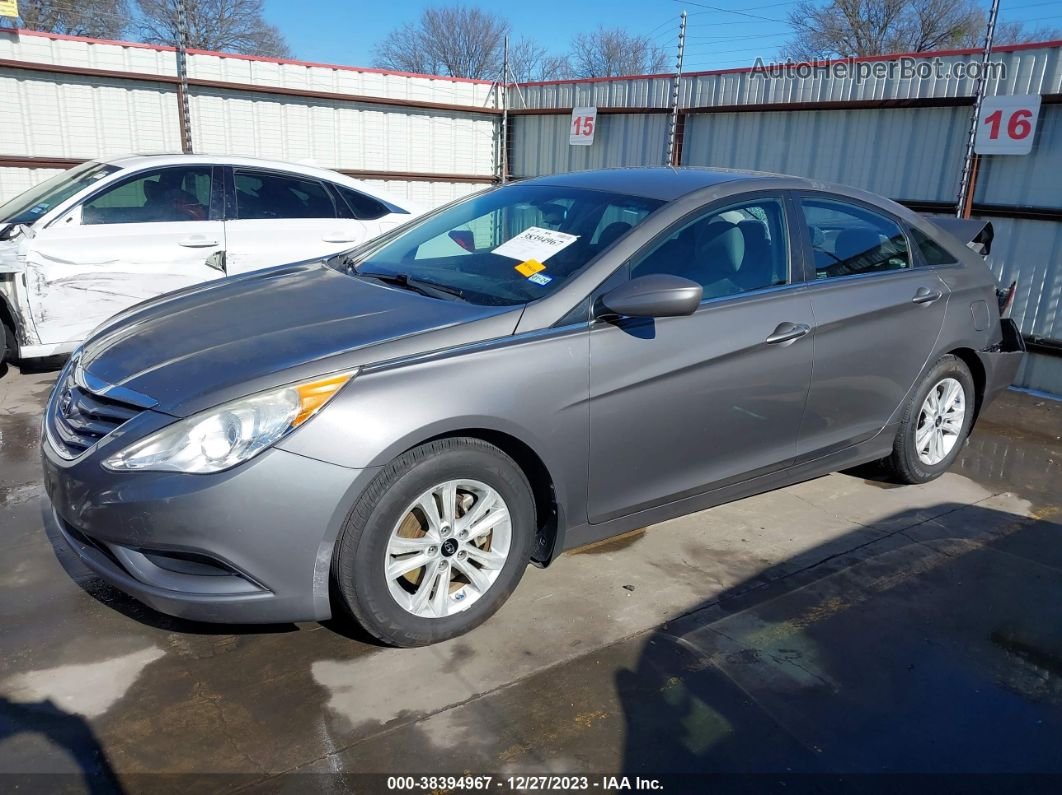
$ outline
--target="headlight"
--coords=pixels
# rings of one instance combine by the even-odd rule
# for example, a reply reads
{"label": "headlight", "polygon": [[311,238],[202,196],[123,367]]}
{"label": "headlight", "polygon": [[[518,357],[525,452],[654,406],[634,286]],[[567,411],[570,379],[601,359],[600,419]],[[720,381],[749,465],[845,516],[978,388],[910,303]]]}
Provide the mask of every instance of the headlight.
{"label": "headlight", "polygon": [[354,376],[356,370],[265,392],[232,401],[184,419],[133,444],[102,462],[105,468],[120,471],[150,470],[195,473],[211,473],[225,470],[250,459],[310,418]]}

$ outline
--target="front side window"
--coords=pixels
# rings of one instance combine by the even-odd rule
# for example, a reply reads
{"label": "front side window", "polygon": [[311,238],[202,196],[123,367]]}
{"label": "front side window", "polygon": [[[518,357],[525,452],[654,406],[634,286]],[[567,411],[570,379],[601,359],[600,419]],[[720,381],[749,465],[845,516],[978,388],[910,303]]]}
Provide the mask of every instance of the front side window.
{"label": "front side window", "polygon": [[90,161],[56,175],[44,181],[0,205],[0,224],[31,224],[76,194],[119,170],[116,166]]}
{"label": "front side window", "polygon": [[803,198],[801,203],[812,246],[816,279],[820,280],[844,276],[892,271],[911,268],[911,258],[906,239],[899,225],[890,218],[860,206],[840,201]]}
{"label": "front side window", "polygon": [[236,170],[234,175],[236,198],[236,220],[258,219],[336,218],[336,208],[324,185],[316,180],[266,172]]}
{"label": "front side window", "polygon": [[159,169],[147,171],[105,190],[88,200],[82,207],[82,224],[89,225],[126,223],[173,222],[202,221],[209,220],[212,171],[211,166],[196,166]]}
{"label": "front side window", "polygon": [[632,264],[631,278],[653,274],[668,274],[684,277],[702,285],[704,299],[727,296],[788,283],[789,257],[783,208],[779,199],[768,198],[707,212],[684,224],[662,241],[655,244]]}
{"label": "front side window", "polygon": [[485,192],[425,217],[402,235],[362,254],[347,265],[362,276],[400,277],[446,288],[475,303],[501,305],[525,303],[550,294],[604,250],[664,204],[661,200],[560,186],[514,185]]}

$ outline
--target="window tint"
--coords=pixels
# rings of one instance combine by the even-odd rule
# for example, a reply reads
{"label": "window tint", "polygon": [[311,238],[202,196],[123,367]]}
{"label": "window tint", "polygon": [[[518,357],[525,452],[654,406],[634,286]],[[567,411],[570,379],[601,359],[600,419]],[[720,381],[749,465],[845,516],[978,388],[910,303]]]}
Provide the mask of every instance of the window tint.
{"label": "window tint", "polygon": [[315,180],[264,172],[236,170],[234,175],[237,207],[236,218],[241,220],[254,219],[336,218],[336,210],[332,199],[322,184]]}
{"label": "window tint", "polygon": [[124,223],[208,221],[211,190],[211,166],[197,166],[160,169],[145,172],[104,191],[91,199],[82,206],[82,225]]}
{"label": "window tint", "polygon": [[956,257],[950,253],[917,228],[911,227],[910,231],[915,244],[919,249],[928,266],[952,264],[957,262]]}
{"label": "window tint", "polygon": [[783,210],[780,201],[773,199],[765,199],[707,213],[686,224],[639,258],[632,268],[632,277],[661,273],[680,276],[702,284],[705,298],[715,298],[787,283],[789,262]]}
{"label": "window tint", "polygon": [[911,260],[905,236],[896,222],[875,212],[845,202],[804,198],[801,202],[813,249],[816,280],[858,274],[892,271],[911,267]]}
{"label": "window tint", "polygon": [[332,187],[336,189],[342,198],[344,206],[340,208],[341,215],[361,220],[376,220],[392,212],[390,208],[378,200],[361,192],[342,186],[333,184]]}

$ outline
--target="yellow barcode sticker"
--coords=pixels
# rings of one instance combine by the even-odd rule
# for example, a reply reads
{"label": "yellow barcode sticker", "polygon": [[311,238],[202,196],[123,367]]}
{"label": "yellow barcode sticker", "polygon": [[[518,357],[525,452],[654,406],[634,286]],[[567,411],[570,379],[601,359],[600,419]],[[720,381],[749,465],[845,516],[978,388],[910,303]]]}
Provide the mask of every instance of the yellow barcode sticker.
{"label": "yellow barcode sticker", "polygon": [[534,259],[529,259],[515,266],[515,269],[527,278],[545,269],[545,265]]}

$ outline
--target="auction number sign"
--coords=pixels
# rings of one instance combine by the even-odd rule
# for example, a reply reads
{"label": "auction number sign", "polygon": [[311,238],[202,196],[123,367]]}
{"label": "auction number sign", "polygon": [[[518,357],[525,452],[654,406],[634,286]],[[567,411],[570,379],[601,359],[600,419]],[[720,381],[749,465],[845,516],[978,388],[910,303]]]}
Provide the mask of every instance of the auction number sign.
{"label": "auction number sign", "polygon": [[1000,96],[984,97],[975,142],[975,150],[976,154],[991,155],[1003,154],[1018,155],[1028,154],[1031,150],[1040,108],[1040,95],[1029,96]]}
{"label": "auction number sign", "polygon": [[593,143],[596,126],[597,107],[578,107],[573,109],[571,120],[569,141],[570,145],[577,145],[588,146]]}

